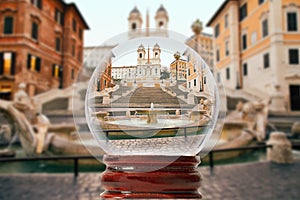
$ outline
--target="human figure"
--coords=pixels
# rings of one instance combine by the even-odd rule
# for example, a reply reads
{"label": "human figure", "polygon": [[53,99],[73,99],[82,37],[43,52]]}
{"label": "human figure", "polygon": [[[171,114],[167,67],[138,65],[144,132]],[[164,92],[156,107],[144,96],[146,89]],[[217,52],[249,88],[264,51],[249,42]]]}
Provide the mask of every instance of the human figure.
{"label": "human figure", "polygon": [[48,131],[48,126],[49,128],[50,122],[49,120],[45,115],[38,113],[36,115],[36,122],[37,122],[35,126],[36,128],[36,135],[37,141],[36,152],[37,154],[41,154],[43,151],[45,140],[46,135]]}
{"label": "human figure", "polygon": [[15,93],[13,103],[14,101],[14,106],[18,109],[22,111],[27,110],[32,108],[31,105],[32,102],[29,96],[26,92],[25,90],[26,88],[26,84],[24,83],[20,83],[18,87],[18,91]]}
{"label": "human figure", "polygon": [[15,94],[14,96],[13,105],[16,108],[24,114],[25,114],[26,118],[32,123],[30,124],[34,123],[34,122],[36,111],[35,107],[36,109],[35,102],[29,96],[26,92],[26,84],[24,83],[20,83],[18,87],[19,89]]}

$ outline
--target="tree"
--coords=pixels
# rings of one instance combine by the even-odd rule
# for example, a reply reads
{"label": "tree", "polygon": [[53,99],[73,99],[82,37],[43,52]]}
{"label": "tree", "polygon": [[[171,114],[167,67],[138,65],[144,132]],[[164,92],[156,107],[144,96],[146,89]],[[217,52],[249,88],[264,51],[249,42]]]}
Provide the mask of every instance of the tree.
{"label": "tree", "polygon": [[160,80],[161,79],[166,79],[170,78],[170,72],[169,72],[165,70],[161,72]]}

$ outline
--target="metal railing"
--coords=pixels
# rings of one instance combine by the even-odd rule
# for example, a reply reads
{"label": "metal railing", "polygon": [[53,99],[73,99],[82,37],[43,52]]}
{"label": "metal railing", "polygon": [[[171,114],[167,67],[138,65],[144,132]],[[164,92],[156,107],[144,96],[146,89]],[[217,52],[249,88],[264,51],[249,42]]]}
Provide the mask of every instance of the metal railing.
{"label": "metal railing", "polygon": [[209,152],[208,157],[209,155],[209,165],[211,170],[213,170],[214,166],[214,154],[219,153],[221,153],[233,151],[239,151],[256,150],[263,149],[272,148],[272,145],[267,145],[263,144],[265,145],[248,146],[234,148],[220,149],[213,149],[213,150]]}
{"label": "metal railing", "polygon": [[[36,157],[16,158],[0,158],[0,163],[5,162],[17,162],[38,161],[47,161],[68,160],[73,160],[73,172],[75,180],[78,176],[79,172],[78,164],[79,166],[79,160],[96,159],[101,159],[104,157],[102,156],[95,157],[93,156],[79,156],[73,155],[75,156],[63,156],[43,157]],[[272,145],[267,145],[263,144],[265,145],[248,146],[235,148],[221,149],[217,149],[210,151],[208,155],[209,157],[209,166],[211,170],[212,172],[214,168],[214,154],[227,152],[234,151],[241,151],[254,150],[272,148]],[[300,147],[299,143],[298,145],[293,145],[293,149],[295,147]]]}
{"label": "metal railing", "polygon": [[47,161],[68,160],[73,160],[73,170],[74,178],[77,178],[79,173],[79,167],[78,169],[79,164],[79,160],[95,159],[100,158],[98,159],[102,159],[102,156],[95,157],[90,155],[88,156],[79,156],[74,155],[70,156],[61,156],[43,157],[32,157],[14,158],[0,158],[0,163],[3,162],[19,162],[38,161]]}

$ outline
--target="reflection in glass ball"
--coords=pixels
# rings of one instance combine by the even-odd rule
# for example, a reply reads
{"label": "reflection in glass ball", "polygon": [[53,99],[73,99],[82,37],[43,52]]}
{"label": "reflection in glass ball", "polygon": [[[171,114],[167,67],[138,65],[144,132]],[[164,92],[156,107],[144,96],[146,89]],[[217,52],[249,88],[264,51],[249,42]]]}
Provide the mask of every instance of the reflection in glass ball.
{"label": "reflection in glass ball", "polygon": [[117,46],[111,50],[96,68],[90,80],[86,95],[85,106],[85,113],[89,128],[96,143],[107,153],[111,155],[155,155],[178,156],[193,156],[200,152],[210,140],[213,134],[220,134],[213,131],[217,122],[220,104],[219,92],[210,68],[197,53],[185,45],[169,38],[151,37],[144,37],[130,40]]}

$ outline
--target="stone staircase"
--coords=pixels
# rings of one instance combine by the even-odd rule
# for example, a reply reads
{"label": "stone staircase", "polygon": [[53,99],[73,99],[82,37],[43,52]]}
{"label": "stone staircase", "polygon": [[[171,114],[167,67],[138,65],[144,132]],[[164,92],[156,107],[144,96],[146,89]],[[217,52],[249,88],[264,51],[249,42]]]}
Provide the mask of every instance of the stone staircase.
{"label": "stone staircase", "polygon": [[114,92],[113,91],[110,95],[112,99],[114,95],[115,97],[116,95],[121,96],[125,93],[131,90],[133,88],[128,86],[119,85],[119,89]]}
{"label": "stone staircase", "polygon": [[120,98],[113,102],[113,104],[117,105],[118,104],[129,104],[130,107],[149,107],[152,102],[155,106],[162,107],[180,107],[180,104],[186,104],[185,102],[179,99],[175,96],[173,96],[165,92],[159,87],[139,87],[134,91],[130,93],[126,96]]}
{"label": "stone staircase", "polygon": [[178,85],[174,85],[176,86],[171,86],[170,89],[171,90],[175,93],[178,95],[176,96],[184,96],[182,97],[187,98],[188,92],[185,92],[178,88]]}
{"label": "stone staircase", "polygon": [[263,99],[258,96],[252,94],[254,93],[249,93],[248,91],[242,90],[234,90],[229,88],[225,88],[225,90],[227,101],[227,109],[230,110],[235,110],[237,103],[240,101],[244,103],[249,101],[251,102],[253,102],[258,101]]}
{"label": "stone staircase", "polygon": [[[133,88],[126,86],[124,86],[120,84],[119,86],[119,90],[118,88],[115,92],[110,92],[109,94],[111,99],[121,97],[125,93],[131,90]],[[95,104],[102,104],[103,102],[103,96],[96,96],[94,100],[95,100]]]}

